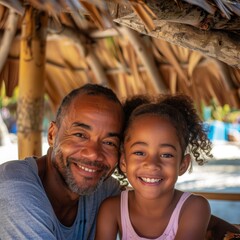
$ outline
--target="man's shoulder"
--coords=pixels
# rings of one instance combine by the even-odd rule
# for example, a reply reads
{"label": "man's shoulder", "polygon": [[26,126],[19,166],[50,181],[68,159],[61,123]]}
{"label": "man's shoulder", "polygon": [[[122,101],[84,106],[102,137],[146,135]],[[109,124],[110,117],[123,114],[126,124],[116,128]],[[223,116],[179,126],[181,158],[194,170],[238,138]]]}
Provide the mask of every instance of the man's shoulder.
{"label": "man's shoulder", "polygon": [[108,178],[103,182],[102,187],[109,190],[118,189],[120,190],[120,185],[119,181],[115,178],[111,176],[111,177]]}
{"label": "man's shoulder", "polygon": [[114,196],[120,194],[120,185],[118,180],[111,176],[112,177],[107,178],[98,188],[94,193],[93,195],[90,195],[91,197],[99,199],[103,199],[102,200],[110,196]]}
{"label": "man's shoulder", "polygon": [[37,166],[36,161],[35,159],[31,157],[32,158],[27,158],[24,160],[19,160],[9,161],[4,163],[0,165],[0,179],[1,181],[12,180],[17,180],[24,179],[35,178],[37,174],[38,170]]}
{"label": "man's shoulder", "polygon": [[25,212],[25,208],[29,210],[35,208],[38,208],[40,212],[42,207],[46,207],[46,195],[40,179],[38,175],[36,160],[33,158],[28,158],[24,160],[9,161],[0,166],[0,201],[5,203],[0,207],[10,206],[18,213]]}

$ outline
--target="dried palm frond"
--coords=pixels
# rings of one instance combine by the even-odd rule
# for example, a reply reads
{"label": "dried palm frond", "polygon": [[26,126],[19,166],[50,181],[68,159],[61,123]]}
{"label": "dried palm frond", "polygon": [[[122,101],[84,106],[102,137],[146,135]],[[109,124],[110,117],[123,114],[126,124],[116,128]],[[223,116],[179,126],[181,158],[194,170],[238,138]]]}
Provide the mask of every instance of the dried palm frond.
{"label": "dried palm frond", "polygon": [[202,8],[206,11],[211,14],[214,14],[216,10],[216,8],[212,5],[214,4],[210,4],[209,1],[205,0],[182,0],[189,3],[190,3],[190,4],[198,6]]}
{"label": "dried palm frond", "polygon": [[21,15],[23,15],[24,11],[24,8],[22,4],[22,1],[14,0],[0,0],[0,4],[7,7],[8,8],[13,9],[18,13]]}
{"label": "dried palm frond", "polygon": [[228,19],[231,19],[231,15],[236,14],[234,15],[240,16],[240,2],[236,0],[194,0],[182,0],[189,3],[191,3],[190,4],[198,6],[203,9],[207,12],[213,15],[214,15],[217,9],[219,10],[222,16]]}

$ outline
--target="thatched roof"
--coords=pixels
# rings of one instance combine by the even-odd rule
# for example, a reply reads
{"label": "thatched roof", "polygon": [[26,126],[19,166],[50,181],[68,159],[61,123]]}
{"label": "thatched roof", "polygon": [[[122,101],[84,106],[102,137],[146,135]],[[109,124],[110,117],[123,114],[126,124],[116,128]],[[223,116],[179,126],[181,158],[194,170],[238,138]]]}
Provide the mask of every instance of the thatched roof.
{"label": "thatched roof", "polygon": [[203,102],[208,105],[213,98],[221,105],[226,103],[233,107],[240,108],[240,83],[239,60],[240,48],[238,43],[240,22],[239,14],[240,4],[236,1],[187,1],[174,0],[120,1],[98,1],[56,0],[46,1],[28,0],[22,1],[18,0],[10,1],[0,0],[0,83],[5,82],[7,95],[11,96],[18,83],[19,61],[19,45],[21,37],[22,19],[26,6],[31,5],[36,9],[47,12],[49,16],[47,41],[45,89],[55,109],[62,97],[73,88],[88,82],[94,82],[107,85],[113,88],[120,98],[138,93],[183,92],[193,97],[198,106]]}

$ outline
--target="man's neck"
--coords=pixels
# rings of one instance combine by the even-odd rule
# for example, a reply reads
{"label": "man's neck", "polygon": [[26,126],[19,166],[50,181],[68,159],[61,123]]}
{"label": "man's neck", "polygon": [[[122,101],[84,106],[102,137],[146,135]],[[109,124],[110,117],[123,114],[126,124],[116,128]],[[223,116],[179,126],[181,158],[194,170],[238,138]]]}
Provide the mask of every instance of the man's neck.
{"label": "man's neck", "polygon": [[59,173],[55,168],[52,163],[51,158],[51,150],[49,150],[47,155],[42,157],[37,160],[38,169],[38,173],[43,185],[48,198],[50,202],[57,217],[62,224],[66,226],[71,226],[76,218],[77,214],[79,195],[74,193],[69,190]]}

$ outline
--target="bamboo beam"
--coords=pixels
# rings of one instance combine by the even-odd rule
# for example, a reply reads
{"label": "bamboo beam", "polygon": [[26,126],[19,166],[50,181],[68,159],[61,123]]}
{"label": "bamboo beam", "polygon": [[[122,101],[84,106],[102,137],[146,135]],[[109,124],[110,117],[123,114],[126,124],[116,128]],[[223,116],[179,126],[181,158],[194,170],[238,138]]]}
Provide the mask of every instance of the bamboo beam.
{"label": "bamboo beam", "polygon": [[22,16],[24,13],[24,8],[21,2],[20,1],[12,0],[0,0],[0,4],[7,7],[8,8],[15,12],[16,12]]}
{"label": "bamboo beam", "polygon": [[[191,4],[186,3],[182,3],[180,8],[174,1],[162,0],[149,0],[140,4],[146,4],[148,7],[157,17],[152,21],[156,27],[154,31],[148,32],[147,31],[143,21],[134,13],[126,15],[126,11],[120,11],[113,16],[115,17],[114,21],[122,25],[133,29],[140,33],[148,35],[155,38],[162,39],[171,43],[197,51],[199,51],[208,56],[216,58],[234,67],[240,68],[239,57],[240,48],[239,43],[239,36],[230,31],[225,32],[224,29],[239,29],[240,25],[239,18],[233,17],[230,20],[222,17],[220,14],[210,15],[202,9]],[[123,7],[120,3],[118,6],[119,9]]]}
{"label": "bamboo beam", "polygon": [[9,13],[6,26],[3,37],[1,40],[0,49],[0,72],[1,72],[5,63],[10,50],[11,45],[17,29],[17,24],[19,17],[13,10],[10,10]]}
{"label": "bamboo beam", "polygon": [[[120,66],[119,67],[109,68],[110,69],[105,69],[105,73],[108,75],[114,74],[125,73],[125,72],[130,73],[131,71],[132,70],[128,67],[124,67]],[[60,69],[69,69],[69,67],[67,65],[59,64],[57,61],[46,59],[46,64],[47,64]],[[90,71],[86,68],[82,67],[75,67],[71,66],[72,71],[83,72]],[[208,66],[209,62],[211,62],[210,57],[209,59],[205,59],[201,61],[198,65],[198,67],[207,66]],[[168,63],[161,63],[161,68],[172,68],[172,65]],[[137,68],[139,72],[145,72],[146,70],[145,66],[141,65],[138,65],[138,68]],[[10,59],[11,61],[15,61],[17,62],[19,60],[18,57],[9,56],[8,59]],[[186,69],[188,68],[188,64],[186,63],[179,63],[181,67],[181,68]],[[0,33],[0,40],[1,38],[1,31]]]}
{"label": "bamboo beam", "polygon": [[240,194],[238,193],[223,193],[207,192],[193,192],[196,194],[201,195],[208,199],[214,200],[218,200],[233,201],[240,201]]}
{"label": "bamboo beam", "polygon": [[118,37],[120,34],[118,30],[117,32],[117,28],[110,28],[102,31],[96,30],[95,30],[91,32],[90,33],[90,37],[96,39],[98,39],[110,37],[116,37],[114,36]]}
{"label": "bamboo beam", "polygon": [[141,20],[137,18],[134,14],[132,14],[122,18],[113,20],[122,25],[130,28],[136,31],[141,33],[158,39],[162,39],[176,45],[189,48],[189,49],[200,52],[211,57],[216,58],[221,61],[225,62],[225,63],[234,67],[240,68],[240,59],[239,55],[240,49],[238,38],[234,37],[233,33],[228,33],[217,31],[217,30],[213,32],[209,31],[202,31],[194,27],[188,25],[175,23],[170,23],[166,21],[156,20],[158,21],[154,22],[156,26],[156,30],[151,32],[147,32],[144,25]]}
{"label": "bamboo beam", "polygon": [[[220,10],[212,6],[212,10],[208,9],[206,10],[203,5],[205,1],[200,2],[200,7],[195,4],[187,3],[187,1],[181,1],[180,4],[177,4],[178,1],[168,0],[156,0],[138,1],[140,2],[132,1],[128,1],[127,4],[121,3],[117,0],[114,4],[112,0],[104,0],[107,2],[111,2],[111,6],[108,6],[109,11],[113,19],[122,18],[129,15],[133,12],[134,6],[141,5],[145,8],[146,12],[152,12],[148,15],[154,15],[155,21],[160,20],[164,20],[168,22],[186,24],[194,26],[200,29],[207,30],[211,29],[228,30],[228,31],[235,30],[239,31],[240,25],[239,17],[232,15],[230,19],[225,17]],[[144,22],[144,19],[141,20]],[[116,9],[115,11],[112,9]],[[197,3],[197,1],[194,2]]]}
{"label": "bamboo beam", "polygon": [[42,129],[44,94],[45,64],[46,41],[47,23],[48,16],[42,12],[37,11],[27,5],[22,24],[22,36],[20,46],[20,60],[19,83],[19,97],[17,109],[18,142],[18,151],[19,159],[23,159],[27,156],[35,155],[37,156],[41,155],[42,139],[41,133]]}

